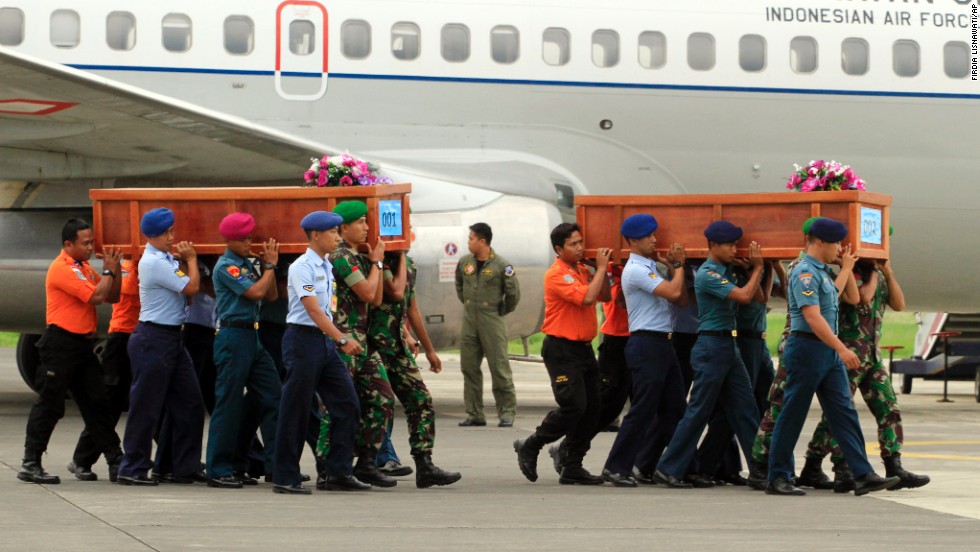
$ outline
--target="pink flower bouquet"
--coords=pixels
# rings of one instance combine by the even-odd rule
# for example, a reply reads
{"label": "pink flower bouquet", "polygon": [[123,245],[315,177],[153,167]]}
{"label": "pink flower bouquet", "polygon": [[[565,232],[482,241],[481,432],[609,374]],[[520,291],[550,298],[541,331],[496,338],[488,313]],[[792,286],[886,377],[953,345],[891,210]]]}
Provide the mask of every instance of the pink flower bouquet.
{"label": "pink flower bouquet", "polygon": [[367,163],[348,154],[344,154],[333,156],[324,155],[321,159],[311,158],[312,164],[309,170],[304,173],[304,180],[308,186],[326,187],[349,186],[371,186],[385,184],[392,184],[392,179],[374,174]]}
{"label": "pink flower bouquet", "polygon": [[866,190],[865,182],[856,174],[850,166],[841,164],[835,161],[826,162],[822,160],[816,160],[803,167],[794,164],[795,170],[786,184],[786,189],[804,192],[819,191]]}

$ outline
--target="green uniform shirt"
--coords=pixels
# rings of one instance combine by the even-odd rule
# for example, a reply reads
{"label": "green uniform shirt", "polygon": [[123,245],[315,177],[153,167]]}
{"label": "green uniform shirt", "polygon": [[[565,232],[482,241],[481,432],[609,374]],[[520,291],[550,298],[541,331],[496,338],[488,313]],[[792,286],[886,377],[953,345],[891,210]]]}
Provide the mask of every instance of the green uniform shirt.
{"label": "green uniform shirt", "polygon": [[[846,346],[854,351],[861,358],[867,358],[876,351],[882,334],[882,324],[885,308],[888,302],[888,286],[885,276],[879,269],[874,268],[878,275],[878,284],[871,303],[867,305],[852,305],[841,302],[839,313],[839,337]],[[855,277],[859,286],[863,284],[859,274],[855,273]]]}
{"label": "green uniform shirt", "polygon": [[369,277],[372,263],[363,255],[358,254],[346,241],[342,241],[340,246],[329,256],[336,282],[336,293],[337,303],[336,314],[333,321],[335,325],[342,333],[349,334],[362,345],[366,343],[368,333],[370,305],[359,298],[353,290],[353,286]]}
{"label": "green uniform shirt", "polygon": [[456,269],[455,282],[458,298],[466,308],[477,308],[481,310],[495,310],[500,316],[515,311],[520,299],[519,284],[514,267],[505,259],[497,254],[491,249],[489,257],[480,269],[473,254],[465,255],[459,262]]}
{"label": "green uniform shirt", "polygon": [[[413,298],[417,272],[414,261],[410,256],[405,255],[407,277],[405,293],[401,301],[393,302],[385,298],[379,307],[371,309],[368,337],[371,348],[385,355],[395,355],[400,353],[404,348],[401,329],[404,325],[409,307]],[[384,275],[386,280],[393,278],[392,271],[386,266]]]}

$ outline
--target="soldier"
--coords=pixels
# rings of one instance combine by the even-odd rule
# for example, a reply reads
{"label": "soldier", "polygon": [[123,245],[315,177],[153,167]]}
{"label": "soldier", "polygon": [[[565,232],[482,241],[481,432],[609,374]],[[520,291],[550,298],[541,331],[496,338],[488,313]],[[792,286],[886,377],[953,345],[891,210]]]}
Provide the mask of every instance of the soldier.
{"label": "soldier", "polygon": [[457,296],[464,306],[464,313],[460,354],[461,369],[464,379],[464,404],[467,417],[458,424],[465,427],[486,425],[483,404],[483,377],[481,369],[482,358],[486,356],[492,382],[492,388],[501,427],[512,427],[516,410],[516,398],[507,349],[507,336],[504,315],[514,311],[520,299],[519,284],[514,267],[491,248],[492,230],[486,223],[476,223],[470,227],[468,246],[470,253],[459,260],[455,274]]}
{"label": "soldier", "polygon": [[200,470],[204,406],[193,365],[181,337],[181,326],[187,318],[187,298],[198,293],[200,280],[196,253],[191,243],[183,241],[176,244],[179,260],[169,253],[174,241],[174,213],[167,208],[155,208],[141,218],[140,229],[147,239],[146,249],[138,264],[141,309],[138,323],[129,341],[128,348],[134,380],[130,393],[130,408],[124,435],[125,455],[119,469],[118,482],[123,485],[154,486],[159,483],[147,477],[151,462],[152,440],[165,407],[173,421],[173,472],[175,478],[190,478]]}
{"label": "soldier", "polygon": [[578,224],[561,223],[552,230],[550,238],[556,258],[544,276],[545,312],[542,330],[545,336],[542,346],[542,356],[549,375],[554,396],[559,408],[548,413],[532,435],[514,442],[520,469],[526,478],[533,482],[537,480],[536,461],[542,446],[564,437],[566,451],[559,479],[560,484],[600,485],[604,480],[589,473],[581,464],[596,432],[599,410],[599,372],[591,343],[598,331],[595,303],[610,300],[608,279],[604,277],[612,252],[607,248],[599,248],[596,257],[596,275],[581,262],[584,254],[583,238]]}
{"label": "soldier", "polygon": [[899,477],[882,478],[873,472],[864,450],[864,441],[854,406],[848,391],[845,368],[856,369],[861,360],[837,338],[838,293],[826,265],[841,256],[840,242],[847,236],[847,228],[839,222],[820,217],[811,224],[804,257],[788,277],[788,310],[791,317],[791,331],[783,357],[787,375],[783,406],[774,428],[770,456],[769,482],[765,493],[777,495],[804,495],[805,491],[793,485],[793,451],[814,393],[818,396],[833,433],[838,436],[855,481],[854,491],[857,496],[889,488],[899,483]]}
{"label": "soldier", "polygon": [[[419,346],[414,339],[408,340],[407,317],[412,306],[417,309],[415,302],[415,284],[417,272],[412,258],[404,252],[386,255],[389,268],[394,266],[394,270],[385,269],[384,296],[381,306],[371,309],[369,328],[369,346],[379,354],[394,392],[403,406],[406,414],[409,433],[409,440],[416,467],[416,484],[418,488],[426,488],[435,485],[449,485],[461,479],[460,473],[442,470],[433,464],[431,458],[435,435],[435,414],[431,396],[423,381],[410,345]],[[441,363],[430,347],[427,351],[435,373],[441,370]]]}
{"label": "soldier", "polygon": [[360,481],[352,474],[353,447],[358,418],[358,400],[350,372],[337,351],[358,356],[363,348],[338,329],[332,322],[331,306],[333,290],[333,272],[327,255],[335,251],[341,240],[336,229],[344,219],[340,215],[317,210],[303,218],[300,224],[309,239],[308,250],[289,267],[288,282],[289,311],[286,318],[287,326],[282,342],[285,376],[283,384],[277,423],[273,491],[282,494],[312,494],[311,490],[303,485],[298,463],[310,420],[310,406],[317,392],[333,418],[328,431],[332,445],[324,460],[322,480],[316,483],[319,490],[370,490],[371,486]]}
{"label": "soldier", "polygon": [[[377,352],[370,349],[367,340],[371,309],[380,305],[383,297],[383,267],[384,243],[380,238],[367,256],[358,253],[358,248],[366,245],[369,227],[366,217],[367,205],[359,201],[345,201],[337,204],[333,212],[341,216],[344,222],[338,227],[342,242],[330,256],[336,282],[337,304],[335,324],[340,331],[349,335],[363,349],[354,355],[341,350],[341,357],[349,367],[360,402],[361,415],[360,430],[356,445],[358,459],[353,473],[359,480],[380,487],[392,487],[398,484],[396,480],[378,471],[375,461],[389,421],[393,414],[394,394],[385,369]],[[325,430],[331,424],[329,416],[325,416],[321,429],[321,438],[327,437]],[[326,446],[321,446],[322,455]]]}
{"label": "soldier", "polygon": [[213,278],[220,330],[215,337],[215,363],[217,370],[215,389],[215,408],[211,417],[207,451],[207,467],[208,485],[217,488],[242,488],[243,482],[253,480],[241,469],[235,469],[236,455],[243,455],[255,433],[255,428],[243,425],[245,398],[243,393],[247,388],[249,409],[255,416],[254,423],[261,427],[264,447],[265,473],[272,473],[276,426],[281,390],[281,385],[274,362],[259,341],[257,320],[261,300],[274,301],[278,298],[275,274],[278,258],[278,243],[270,237],[263,245],[261,255],[264,273],[258,278],[249,258],[251,254],[252,234],[256,225],[254,218],[246,213],[231,213],[220,222],[219,231],[227,243],[227,248],[214,267]]}
{"label": "soldier", "polygon": [[56,424],[64,416],[66,395],[70,390],[85,423],[86,445],[81,437],[73,459],[78,479],[92,481],[98,478],[91,470],[91,465],[100,454],[105,454],[111,480],[115,480],[121,453],[100,364],[93,351],[93,341],[97,327],[96,305],[106,302],[115,303],[119,298],[121,284],[119,274],[120,252],[112,248],[105,248],[103,260],[103,278],[99,278],[88,262],[94,250],[94,235],[89,225],[80,219],[69,219],[62,228],[62,251],[49,267],[45,282],[47,327],[37,343],[41,361],[36,377],[39,393],[28,417],[23,463],[17,477],[22,481],[43,484],[59,484],[61,479],[44,471],[40,457],[46,450]]}

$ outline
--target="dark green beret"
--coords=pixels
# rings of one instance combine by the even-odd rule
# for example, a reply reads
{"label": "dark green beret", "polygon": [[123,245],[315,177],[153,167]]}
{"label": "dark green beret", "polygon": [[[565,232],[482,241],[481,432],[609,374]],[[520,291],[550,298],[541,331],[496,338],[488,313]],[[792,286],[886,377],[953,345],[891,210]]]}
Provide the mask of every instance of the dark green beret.
{"label": "dark green beret", "polygon": [[368,210],[367,206],[364,202],[355,200],[347,200],[337,204],[333,210],[333,212],[341,216],[345,224],[353,222],[365,216]]}

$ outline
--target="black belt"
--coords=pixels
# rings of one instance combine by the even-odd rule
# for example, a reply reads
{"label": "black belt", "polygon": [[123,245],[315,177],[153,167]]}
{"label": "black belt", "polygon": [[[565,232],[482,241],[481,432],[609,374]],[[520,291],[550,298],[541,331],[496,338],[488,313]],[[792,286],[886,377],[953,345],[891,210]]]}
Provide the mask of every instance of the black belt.
{"label": "black belt", "polygon": [[737,330],[737,337],[742,338],[766,339],[767,335],[765,331],[760,332],[756,331],[744,330]]}
{"label": "black belt", "polygon": [[69,331],[57,325],[52,324],[47,326],[47,329],[52,330],[65,335],[71,337],[78,339],[91,340],[95,338],[95,333],[87,334],[81,334]]}
{"label": "black belt", "polygon": [[822,341],[817,335],[811,332],[801,331],[791,331],[790,334],[792,336],[817,341]]}
{"label": "black belt", "polygon": [[181,325],[171,325],[161,324],[153,322],[147,321],[139,321],[139,323],[152,327],[162,329],[174,331],[180,331],[183,326]]}
{"label": "black belt", "polygon": [[545,334],[546,337],[553,340],[559,340],[571,344],[578,345],[591,346],[591,340],[589,341],[574,340],[572,339],[561,337],[549,334]]}
{"label": "black belt", "polygon": [[321,336],[325,335],[318,327],[314,326],[310,326],[299,324],[288,323],[286,328],[307,333],[316,334]]}
{"label": "black belt", "polygon": [[227,320],[220,320],[220,327],[229,327],[242,329],[257,330],[259,329],[259,323],[254,321],[250,322],[245,321]]}
{"label": "black belt", "polygon": [[664,332],[645,330],[637,330],[631,332],[631,335],[641,335],[654,337],[668,340],[672,339],[672,332]]}
{"label": "black belt", "polygon": [[698,331],[699,335],[705,336],[724,337],[738,337],[739,335],[736,330],[707,330],[703,331]]}

